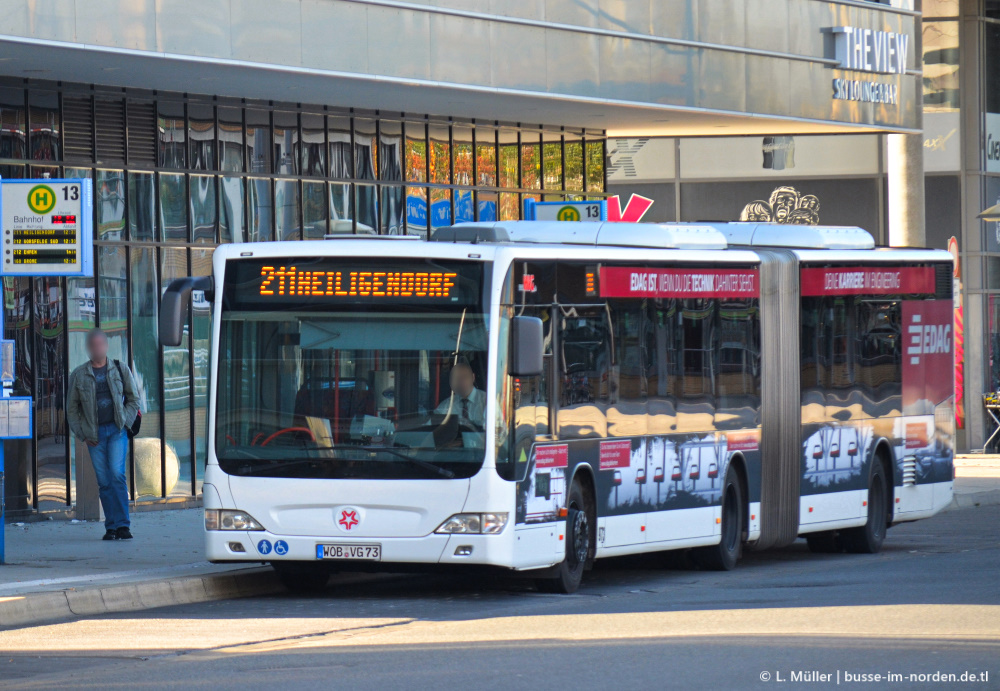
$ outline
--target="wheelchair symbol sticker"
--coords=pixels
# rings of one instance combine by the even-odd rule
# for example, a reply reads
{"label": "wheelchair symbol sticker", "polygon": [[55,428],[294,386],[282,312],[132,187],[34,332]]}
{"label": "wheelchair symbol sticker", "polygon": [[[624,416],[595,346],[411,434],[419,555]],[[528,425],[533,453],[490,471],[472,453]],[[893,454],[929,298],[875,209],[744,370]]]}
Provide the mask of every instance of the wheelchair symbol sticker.
{"label": "wheelchair symbol sticker", "polygon": [[283,556],[288,553],[288,544],[282,540],[277,540],[274,545],[274,551],[276,555]]}
{"label": "wheelchair symbol sticker", "polygon": [[271,544],[268,540],[264,539],[257,542],[257,548],[259,552],[264,555],[269,554],[272,548]]}

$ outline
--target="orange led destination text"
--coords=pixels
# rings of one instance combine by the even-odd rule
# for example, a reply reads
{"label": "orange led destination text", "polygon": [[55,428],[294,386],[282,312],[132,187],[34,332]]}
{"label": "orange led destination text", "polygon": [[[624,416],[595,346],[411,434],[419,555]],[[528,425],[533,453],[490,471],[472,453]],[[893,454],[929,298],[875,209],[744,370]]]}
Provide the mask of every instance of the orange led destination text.
{"label": "orange led destination text", "polygon": [[457,273],[451,272],[339,271],[301,271],[294,267],[278,267],[264,266],[261,270],[262,281],[259,292],[260,296],[320,296],[343,297],[385,297],[450,298],[456,285]]}

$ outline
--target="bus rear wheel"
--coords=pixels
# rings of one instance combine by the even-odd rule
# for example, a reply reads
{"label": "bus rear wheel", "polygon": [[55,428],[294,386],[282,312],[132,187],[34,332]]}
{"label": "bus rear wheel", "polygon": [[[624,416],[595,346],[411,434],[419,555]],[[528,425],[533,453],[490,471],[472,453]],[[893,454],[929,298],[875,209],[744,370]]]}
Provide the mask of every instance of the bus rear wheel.
{"label": "bus rear wheel", "polygon": [[698,564],[704,568],[715,570],[731,570],[735,568],[741,555],[746,507],[741,484],[736,473],[731,470],[727,472],[722,498],[721,539],[719,544],[695,549],[693,555]]}
{"label": "bus rear wheel", "polygon": [[595,543],[596,527],[594,502],[580,481],[574,481],[568,497],[565,533],[566,555],[564,561],[554,568],[554,576],[547,578],[536,579],[536,586],[541,592],[566,594],[573,593],[578,589],[588,562],[592,557]]}
{"label": "bus rear wheel", "polygon": [[885,465],[881,457],[876,456],[873,462],[868,487],[868,499],[867,504],[868,512],[866,525],[842,531],[841,539],[846,550],[851,553],[860,553],[875,554],[881,550],[886,534],[889,501]]}

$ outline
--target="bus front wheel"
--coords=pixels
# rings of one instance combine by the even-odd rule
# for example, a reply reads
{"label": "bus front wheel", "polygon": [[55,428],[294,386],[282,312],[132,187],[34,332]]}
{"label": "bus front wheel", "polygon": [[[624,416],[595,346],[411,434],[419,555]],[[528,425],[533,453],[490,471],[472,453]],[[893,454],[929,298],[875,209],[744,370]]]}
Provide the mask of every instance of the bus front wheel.
{"label": "bus front wheel", "polygon": [[567,504],[567,514],[564,539],[566,547],[566,555],[564,561],[554,568],[554,577],[537,579],[536,584],[541,592],[569,594],[574,592],[578,589],[588,562],[592,555],[595,543],[596,526],[594,517],[595,513],[592,499],[580,481],[575,481],[571,488]]}

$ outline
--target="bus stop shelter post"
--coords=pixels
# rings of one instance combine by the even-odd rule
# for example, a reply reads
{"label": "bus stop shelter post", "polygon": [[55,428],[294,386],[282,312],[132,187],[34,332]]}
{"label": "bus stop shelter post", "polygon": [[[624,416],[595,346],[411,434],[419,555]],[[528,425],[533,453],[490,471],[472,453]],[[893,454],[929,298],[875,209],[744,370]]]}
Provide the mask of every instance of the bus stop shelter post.
{"label": "bus stop shelter post", "polygon": [[[5,442],[0,438],[0,565],[5,564],[5,475],[5,465],[4,452]],[[2,302],[4,286],[0,283],[0,304],[0,337],[2,337],[4,330],[4,317],[5,301]],[[7,398],[9,392],[5,384],[0,395]]]}

